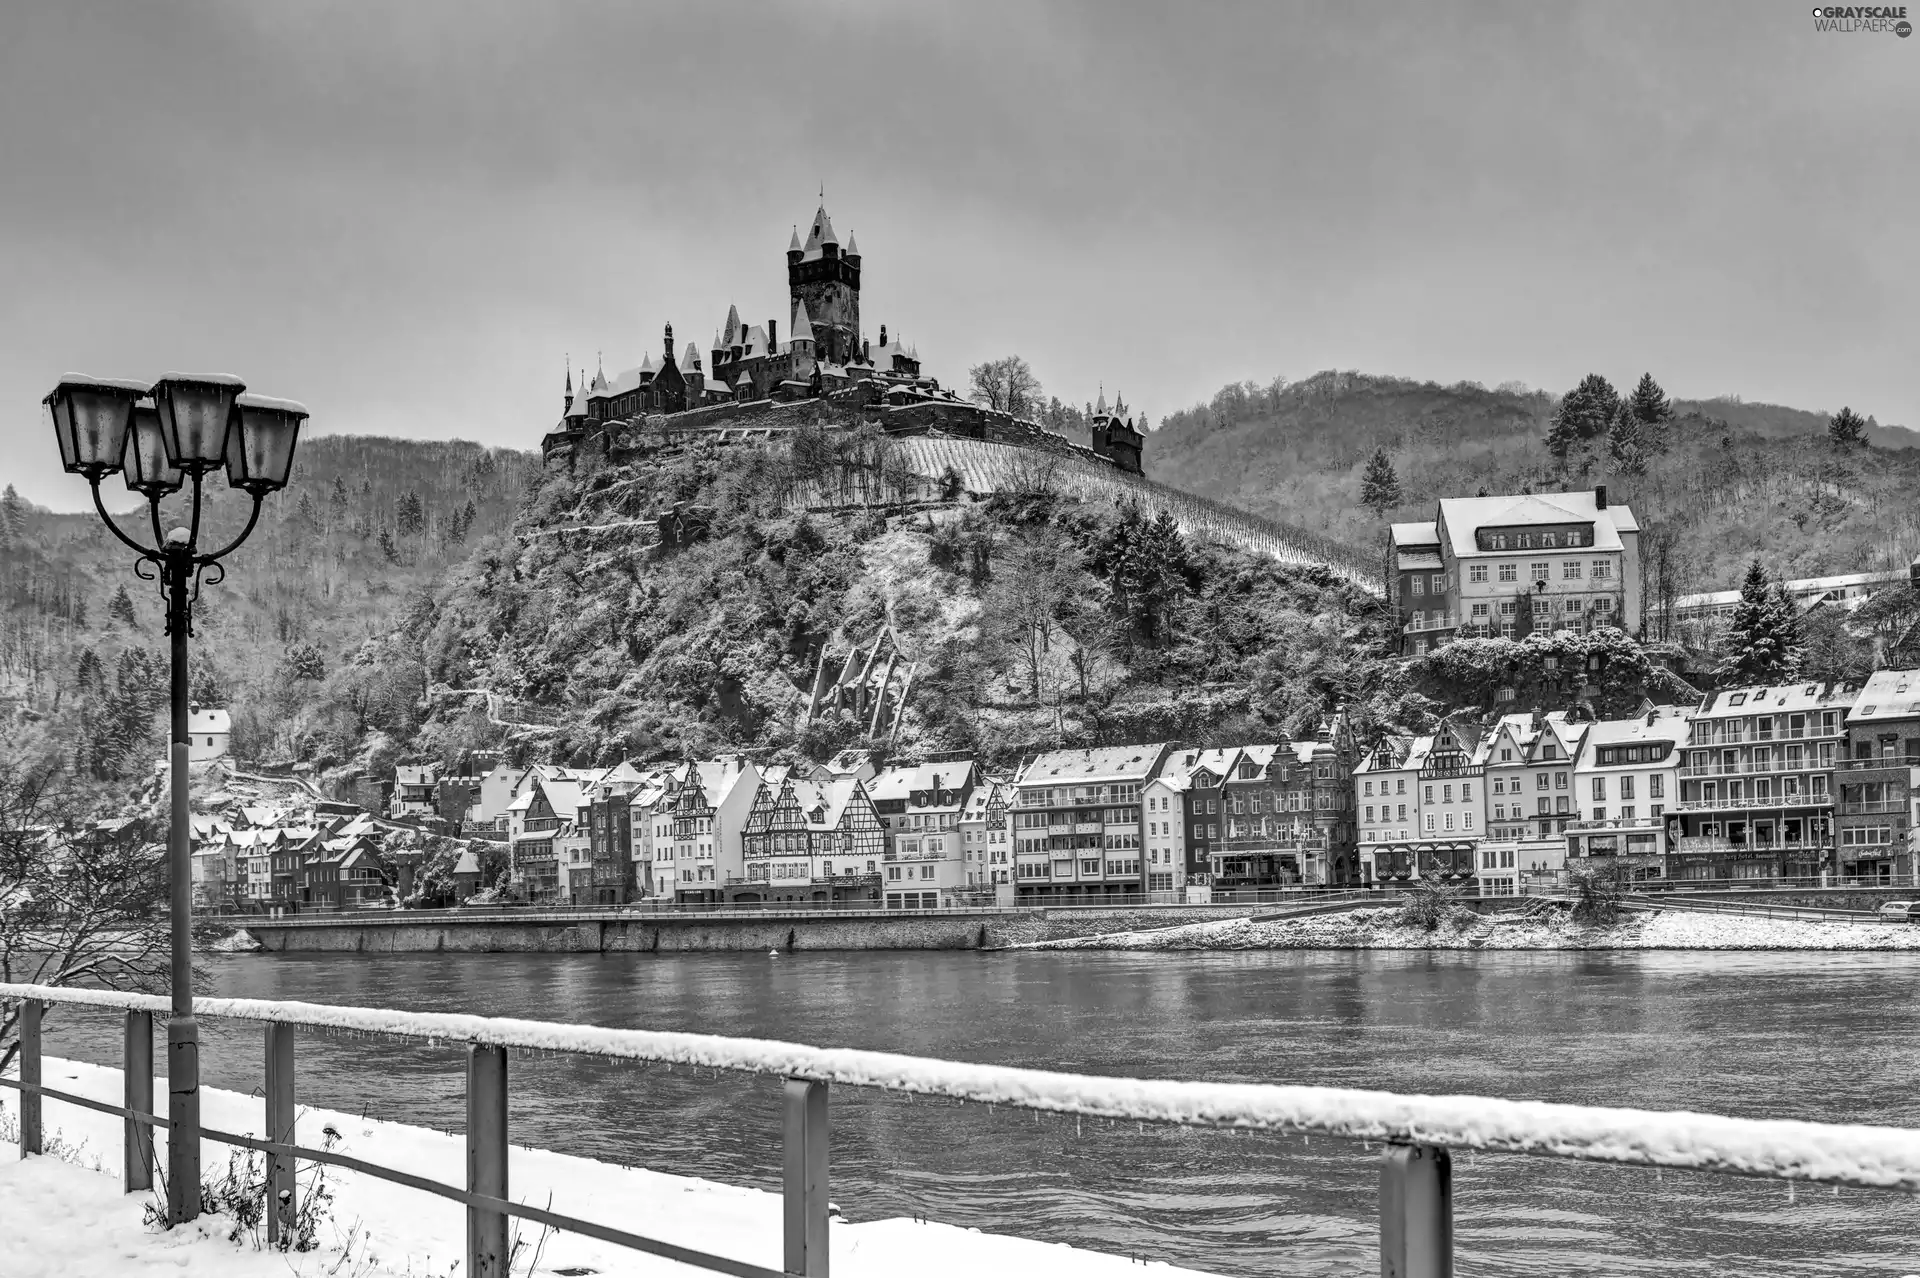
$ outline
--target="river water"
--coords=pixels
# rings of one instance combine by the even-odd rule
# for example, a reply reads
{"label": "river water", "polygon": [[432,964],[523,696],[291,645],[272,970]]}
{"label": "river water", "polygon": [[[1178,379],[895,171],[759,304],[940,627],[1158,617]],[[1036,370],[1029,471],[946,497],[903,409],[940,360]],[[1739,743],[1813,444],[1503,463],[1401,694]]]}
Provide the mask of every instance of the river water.
{"label": "river water", "polygon": [[[783,955],[247,955],[214,961],[217,993],[754,1036],[1100,1074],[1334,1085],[1920,1127],[1920,955],[1863,953],[1478,953],[791,953]],[[1378,1154],[1339,1140],[1099,1124],[842,1089],[833,1096],[832,1196],[852,1220],[908,1215],[1243,1275],[1376,1275]],[[1518,1157],[1458,1154],[1455,1165],[1457,1248],[1463,1275],[1894,1275],[1920,1273],[1920,1200],[1893,1193],[1809,1187]],[[514,1141],[775,1190],[780,1170],[778,1083],[555,1057],[513,1058]],[[301,1040],[300,1102],[456,1130],[464,1123],[462,1058],[456,1051],[313,1036]],[[203,1081],[246,1092],[260,1084],[259,1026],[203,1023]],[[49,1050],[117,1065],[118,1026],[67,1012],[49,1022]]]}

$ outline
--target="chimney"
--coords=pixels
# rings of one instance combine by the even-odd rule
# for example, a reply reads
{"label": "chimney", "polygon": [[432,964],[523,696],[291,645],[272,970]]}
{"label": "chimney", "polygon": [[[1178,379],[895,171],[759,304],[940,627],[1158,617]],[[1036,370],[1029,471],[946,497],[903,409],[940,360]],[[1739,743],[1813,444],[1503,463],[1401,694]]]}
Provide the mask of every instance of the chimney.
{"label": "chimney", "polygon": [[778,352],[777,329],[777,321],[770,318],[767,325],[768,339],[768,355],[773,355]]}
{"label": "chimney", "polygon": [[1594,491],[1595,507],[1597,511],[1607,510],[1607,490],[1605,485],[1596,485]]}

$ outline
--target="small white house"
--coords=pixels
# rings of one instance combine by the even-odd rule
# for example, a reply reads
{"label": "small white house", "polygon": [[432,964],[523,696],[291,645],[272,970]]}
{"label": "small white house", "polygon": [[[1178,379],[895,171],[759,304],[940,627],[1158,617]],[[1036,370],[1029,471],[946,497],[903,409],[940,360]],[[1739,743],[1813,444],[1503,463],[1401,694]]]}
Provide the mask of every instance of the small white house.
{"label": "small white house", "polygon": [[189,709],[188,724],[189,762],[202,762],[226,757],[229,750],[231,726],[228,710],[194,706]]}

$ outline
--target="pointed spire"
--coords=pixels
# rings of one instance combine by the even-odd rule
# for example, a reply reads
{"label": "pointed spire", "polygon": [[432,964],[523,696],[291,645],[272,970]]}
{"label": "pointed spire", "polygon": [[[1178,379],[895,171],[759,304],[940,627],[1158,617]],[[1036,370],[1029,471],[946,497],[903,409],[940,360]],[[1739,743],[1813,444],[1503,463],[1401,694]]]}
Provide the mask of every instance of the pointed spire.
{"label": "pointed spire", "polygon": [[797,233],[797,223],[794,227],[788,250],[791,253],[804,251],[803,246]]}
{"label": "pointed spire", "polygon": [[1099,396],[1095,405],[1094,412],[1096,416],[1107,414],[1107,404],[1104,395],[1104,386],[1101,382]]}
{"label": "pointed spire", "polygon": [[726,347],[730,347],[740,341],[742,326],[738,315],[737,306],[730,304],[724,328],[722,332],[722,340],[718,345]]}
{"label": "pointed spire", "polygon": [[860,252],[857,246],[857,239],[853,232],[850,231],[848,241],[844,250],[844,256],[851,258],[856,258],[860,256]]}
{"label": "pointed spire", "polygon": [[566,378],[565,387],[567,398],[571,400],[572,390],[570,359],[570,352],[566,357]]}
{"label": "pointed spire", "polygon": [[793,315],[790,326],[790,341],[794,342],[805,341],[810,343],[815,340],[809,318],[803,301],[796,301]]}

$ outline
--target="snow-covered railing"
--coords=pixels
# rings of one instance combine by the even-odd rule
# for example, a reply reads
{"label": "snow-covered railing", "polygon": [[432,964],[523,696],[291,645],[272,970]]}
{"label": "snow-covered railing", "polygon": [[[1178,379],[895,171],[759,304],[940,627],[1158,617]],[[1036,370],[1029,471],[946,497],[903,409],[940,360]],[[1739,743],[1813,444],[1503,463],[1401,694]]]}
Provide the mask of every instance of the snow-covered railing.
{"label": "snow-covered railing", "polygon": [[[469,1274],[506,1278],[507,1218],[521,1217],[742,1278],[775,1278],[775,1271],[673,1246],[510,1201],[507,1186],[506,1052],[519,1049],[692,1066],[779,1077],[785,1085],[785,1275],[826,1275],[827,1096],[835,1084],[1098,1118],[1322,1135],[1385,1144],[1380,1205],[1383,1273],[1451,1275],[1451,1153],[1453,1148],[1920,1192],[1920,1130],[1453,1096],[1404,1095],[1355,1089],[1104,1077],[679,1032],[616,1029],[516,1019],[245,999],[209,998],[195,1000],[195,1014],[267,1024],[266,1097],[270,1141],[206,1130],[205,1137],[267,1153],[284,1210],[291,1209],[292,1159],[335,1164],[465,1203],[469,1210]],[[293,1026],[467,1046],[469,1185],[462,1189],[295,1144],[293,1137]],[[165,998],[128,993],[0,983],[0,999],[23,1004],[20,1077],[0,1082],[22,1091],[22,1153],[40,1152],[40,1099],[48,1097],[125,1116],[129,1188],[150,1185],[151,1150],[144,1128],[169,1124],[152,1113],[151,1017],[170,1008]],[[40,1085],[40,1022],[45,1004],[121,1011],[127,1018],[126,1105],[117,1108]]]}

